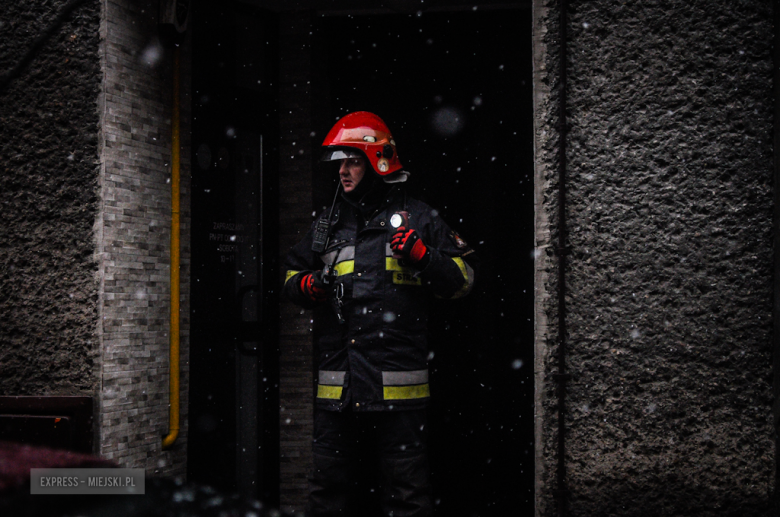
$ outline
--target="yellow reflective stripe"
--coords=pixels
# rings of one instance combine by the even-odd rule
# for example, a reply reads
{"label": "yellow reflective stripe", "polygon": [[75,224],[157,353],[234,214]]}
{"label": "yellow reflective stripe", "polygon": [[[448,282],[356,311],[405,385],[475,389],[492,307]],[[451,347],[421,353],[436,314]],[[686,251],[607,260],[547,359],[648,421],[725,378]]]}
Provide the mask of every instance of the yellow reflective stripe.
{"label": "yellow reflective stripe", "polygon": [[401,271],[403,272],[408,271],[412,272],[415,270],[401,266],[398,259],[390,257],[386,257],[386,270],[391,271]]}
{"label": "yellow reflective stripe", "polygon": [[347,260],[349,261],[344,261],[335,265],[335,270],[338,276],[350,274],[354,272],[354,260]]}
{"label": "yellow reflective stripe", "polygon": [[468,281],[469,276],[464,261],[459,257],[453,257],[452,259],[458,266],[465,279]]}
{"label": "yellow reflective stripe", "polygon": [[299,271],[289,270],[288,270],[286,274],[285,283],[284,281],[285,284],[294,276],[299,273]]}
{"label": "yellow reflective stripe", "polygon": [[335,386],[325,385],[319,384],[317,392],[317,398],[330,399],[340,399],[343,391],[343,386]]}
{"label": "yellow reflective stripe", "polygon": [[452,259],[458,266],[465,280],[465,282],[461,288],[452,296],[452,299],[456,299],[466,295],[470,290],[472,286],[473,282],[473,270],[459,257],[453,257]]}
{"label": "yellow reflective stripe", "polygon": [[415,269],[402,266],[397,259],[390,257],[386,257],[386,270],[392,272],[393,284],[410,285],[422,285],[422,280],[419,276],[415,276],[417,272]]}
{"label": "yellow reflective stripe", "polygon": [[385,401],[386,400],[397,400],[416,399],[430,397],[430,391],[429,384],[421,384],[423,385],[401,386],[384,386],[383,391]]}

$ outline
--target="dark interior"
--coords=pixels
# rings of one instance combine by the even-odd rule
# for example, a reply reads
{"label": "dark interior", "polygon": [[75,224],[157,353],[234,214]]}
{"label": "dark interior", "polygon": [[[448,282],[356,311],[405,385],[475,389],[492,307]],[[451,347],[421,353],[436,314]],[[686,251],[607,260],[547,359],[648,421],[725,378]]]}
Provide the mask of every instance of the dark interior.
{"label": "dark interior", "polygon": [[[480,267],[474,292],[463,301],[439,303],[431,322],[433,405],[430,414],[431,458],[435,495],[440,515],[501,515],[533,511],[533,174],[530,9],[482,9],[401,14],[317,16],[313,32],[312,85],[316,140],[322,138],[339,116],[355,110],[369,110],[381,116],[393,131],[404,167],[412,173],[409,192],[432,205],[479,253]],[[278,500],[278,366],[275,346],[278,298],[267,288],[278,276],[274,243],[275,187],[271,175],[259,176],[259,158],[267,171],[279,160],[275,80],[278,37],[266,46],[240,30],[245,24],[261,24],[266,35],[279,33],[275,15],[255,16],[239,4],[221,4],[197,6],[193,33],[193,152],[197,155],[199,142],[209,142],[211,158],[204,170],[193,155],[192,330],[189,459],[190,479],[236,490],[242,482],[236,443],[260,442],[262,453],[255,458],[261,498],[272,504]],[[332,171],[315,165],[313,210],[329,204],[336,185]],[[368,471],[359,495],[366,505],[374,504],[375,481]],[[254,397],[236,390],[236,374],[256,379]],[[220,246],[239,246],[236,262],[225,262]],[[264,65],[236,74],[236,67],[248,59]],[[252,243],[261,253],[263,267],[247,258]],[[254,399],[256,416],[240,416]],[[241,243],[224,242],[225,235],[240,235]],[[260,234],[245,230],[261,220]],[[247,213],[248,203],[257,211]]]}

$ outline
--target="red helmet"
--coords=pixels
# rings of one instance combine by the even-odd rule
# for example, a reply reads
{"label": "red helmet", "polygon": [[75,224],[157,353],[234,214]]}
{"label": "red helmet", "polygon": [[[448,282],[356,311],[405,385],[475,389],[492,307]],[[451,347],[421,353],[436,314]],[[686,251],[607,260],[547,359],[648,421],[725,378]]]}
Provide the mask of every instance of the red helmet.
{"label": "red helmet", "polygon": [[339,120],[328,133],[323,143],[324,150],[322,160],[327,161],[337,160],[357,155],[354,150],[360,151],[369,162],[376,173],[382,176],[387,176],[402,169],[402,165],[398,159],[395,142],[386,124],[376,115],[369,112],[362,111],[348,114]]}

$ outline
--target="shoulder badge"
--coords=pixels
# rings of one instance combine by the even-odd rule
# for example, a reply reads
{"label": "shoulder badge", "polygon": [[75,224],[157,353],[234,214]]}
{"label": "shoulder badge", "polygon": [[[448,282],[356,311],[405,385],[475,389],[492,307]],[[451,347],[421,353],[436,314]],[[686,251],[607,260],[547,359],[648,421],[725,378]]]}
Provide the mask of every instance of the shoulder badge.
{"label": "shoulder badge", "polygon": [[455,231],[451,231],[450,234],[450,238],[455,246],[459,249],[462,249],[468,247],[468,245],[465,240],[462,239]]}

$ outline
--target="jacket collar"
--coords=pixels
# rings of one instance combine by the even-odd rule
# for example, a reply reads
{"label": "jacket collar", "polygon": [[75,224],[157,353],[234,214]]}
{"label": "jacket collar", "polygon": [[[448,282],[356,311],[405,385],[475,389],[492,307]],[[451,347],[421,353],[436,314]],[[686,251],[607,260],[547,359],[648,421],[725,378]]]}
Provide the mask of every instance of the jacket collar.
{"label": "jacket collar", "polygon": [[373,181],[362,193],[358,190],[348,193],[342,193],[342,199],[359,210],[361,214],[365,217],[389,205],[397,196],[400,190],[400,186],[385,183],[381,181]]}

